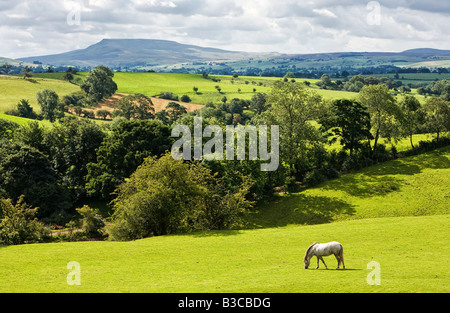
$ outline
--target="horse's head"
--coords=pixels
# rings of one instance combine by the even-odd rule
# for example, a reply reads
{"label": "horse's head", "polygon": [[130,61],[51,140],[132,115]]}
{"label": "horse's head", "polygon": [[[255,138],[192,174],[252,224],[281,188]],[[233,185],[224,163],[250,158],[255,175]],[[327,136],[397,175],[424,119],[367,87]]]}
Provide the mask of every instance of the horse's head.
{"label": "horse's head", "polygon": [[307,269],[308,269],[308,268],[310,264],[310,259],[309,258],[305,258],[304,261],[304,268]]}

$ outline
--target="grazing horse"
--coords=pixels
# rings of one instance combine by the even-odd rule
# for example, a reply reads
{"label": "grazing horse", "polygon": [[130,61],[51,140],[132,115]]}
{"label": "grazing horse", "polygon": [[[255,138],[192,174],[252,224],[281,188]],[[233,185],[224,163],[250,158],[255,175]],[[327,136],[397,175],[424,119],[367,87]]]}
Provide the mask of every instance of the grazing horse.
{"label": "grazing horse", "polygon": [[304,265],[306,270],[310,264],[310,259],[315,255],[317,258],[317,265],[316,269],[320,268],[319,267],[319,260],[321,260],[327,270],[327,267],[322,257],[323,256],[328,256],[334,254],[338,262],[337,270],[342,261],[343,269],[345,269],[343,253],[343,246],[338,242],[334,241],[332,242],[326,243],[320,244],[322,243],[315,243],[308,247],[304,257]]}

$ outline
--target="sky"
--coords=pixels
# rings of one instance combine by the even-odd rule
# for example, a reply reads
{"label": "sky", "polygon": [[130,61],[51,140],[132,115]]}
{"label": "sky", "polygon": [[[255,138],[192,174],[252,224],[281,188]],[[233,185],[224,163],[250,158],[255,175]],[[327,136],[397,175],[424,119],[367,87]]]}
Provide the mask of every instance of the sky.
{"label": "sky", "polygon": [[306,53],[356,51],[370,51],[397,52],[415,48],[450,49],[450,0],[382,0],[378,1],[350,0],[333,1],[329,0],[181,0],[38,0],[34,1],[0,0],[0,57],[14,58],[52,54],[85,48],[105,38],[135,38],[172,40],[177,42],[237,51],[259,52]]}

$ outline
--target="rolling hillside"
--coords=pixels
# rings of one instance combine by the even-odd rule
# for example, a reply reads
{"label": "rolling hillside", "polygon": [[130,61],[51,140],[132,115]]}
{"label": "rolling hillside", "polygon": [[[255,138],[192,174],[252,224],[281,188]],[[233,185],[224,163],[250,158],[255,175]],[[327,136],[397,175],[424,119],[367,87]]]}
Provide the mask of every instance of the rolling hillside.
{"label": "rolling hillside", "polygon": [[38,61],[48,65],[57,66],[74,66],[84,68],[100,65],[132,71],[143,71],[151,69],[161,72],[191,72],[200,73],[213,71],[227,73],[237,72],[242,73],[246,72],[275,71],[282,76],[288,71],[319,69],[326,72],[334,73],[344,68],[351,69],[379,67],[416,67],[421,64],[447,65],[450,59],[450,51],[434,49],[414,49],[401,52],[347,52],[300,54],[283,54],[275,52],[262,53],[231,51],[192,45],[187,45],[172,41],[147,39],[105,39],[86,48],[53,55],[37,56],[17,59],[21,61],[31,62]]}
{"label": "rolling hillside", "polygon": [[89,66],[94,67],[101,64],[110,67],[156,66],[192,62],[218,61],[242,59],[264,54],[252,54],[244,52],[229,51],[225,50],[183,44],[172,41],[164,40],[142,39],[103,39],[103,40],[84,49],[76,50],[54,55],[29,57],[19,59],[31,62],[36,61],[57,66],[77,66],[82,67]]}
{"label": "rolling hillside", "polygon": [[337,179],[324,182],[316,187],[299,192],[280,196],[274,201],[261,204],[251,218],[254,227],[268,227],[283,226],[291,224],[318,224],[341,220],[403,216],[411,216],[437,214],[450,214],[450,208],[450,146],[449,146],[420,155],[398,159],[372,166],[353,173],[344,175]]}
{"label": "rolling hillside", "polygon": [[58,94],[60,98],[63,96],[80,90],[79,86],[60,80],[41,78],[24,79],[16,76],[8,76],[0,75],[0,113],[4,113],[5,111],[14,109],[20,99],[28,99],[35,111],[39,112],[39,108],[36,101],[36,93],[44,89],[49,89],[53,90]]}
{"label": "rolling hillside", "polygon": [[[446,147],[424,154],[381,164],[341,177],[300,193],[282,197],[278,200],[258,208],[251,221],[259,223],[259,229],[213,231],[155,237],[129,242],[85,242],[40,244],[0,247],[0,292],[258,292],[262,293],[283,292],[450,292],[450,279],[449,250],[444,248],[448,245],[449,231],[449,209],[450,148]],[[343,244],[346,270],[335,271],[336,261],[333,257],[325,257],[328,270],[303,269],[303,257],[306,249],[313,241],[326,242],[336,240]],[[80,285],[67,285],[67,264],[73,261],[80,263]],[[380,264],[381,285],[369,285],[366,279],[372,268],[367,265],[374,260]]]}

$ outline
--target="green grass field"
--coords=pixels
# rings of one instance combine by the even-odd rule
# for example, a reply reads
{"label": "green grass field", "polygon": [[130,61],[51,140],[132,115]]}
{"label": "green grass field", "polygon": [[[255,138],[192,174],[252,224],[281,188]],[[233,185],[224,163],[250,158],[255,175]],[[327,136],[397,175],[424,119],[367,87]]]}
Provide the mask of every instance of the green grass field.
{"label": "green grass field", "polygon": [[49,89],[53,90],[58,94],[61,99],[63,96],[80,90],[79,86],[60,80],[35,77],[27,80],[16,76],[6,76],[0,75],[0,113],[4,113],[4,112],[15,108],[20,99],[28,99],[31,105],[36,112],[41,111],[36,101],[36,93],[44,89]]}
{"label": "green grass field", "polygon": [[350,174],[342,175],[340,178],[324,182],[316,187],[307,189],[301,192],[279,196],[275,200],[260,205],[257,212],[253,214],[251,220],[255,226],[270,227],[282,226],[292,224],[306,224],[327,223],[332,221],[354,219],[442,214],[450,214],[450,146],[419,155],[398,159],[372,166]]}
{"label": "green grass field", "polygon": [[[420,155],[381,164],[324,183],[320,186],[280,198],[256,209],[250,220],[259,227],[254,229],[204,232],[156,237],[128,242],[85,242],[40,244],[0,247],[0,292],[259,292],[445,292],[450,292],[450,267],[448,263],[449,208],[450,147]],[[326,242],[336,240],[343,244],[346,270],[334,270],[337,261],[332,256],[324,259],[330,269],[303,269],[303,257],[306,249],[313,241]],[[72,269],[67,269],[67,264],[72,261],[80,263],[81,285],[69,286],[66,278]],[[368,285],[367,278],[373,269],[366,266],[371,260],[380,263],[381,285]]]}
{"label": "green grass field", "polygon": [[[322,292],[449,292],[449,267],[448,232],[449,215],[435,216],[370,219],[309,226],[290,226],[257,230],[227,231],[156,237],[130,242],[92,242],[37,244],[0,248],[0,292],[209,292],[265,292]],[[335,270],[336,262],[335,257],[325,257],[329,270],[322,266],[319,270],[303,268],[303,258],[306,248],[314,241],[325,242],[338,239],[343,245],[346,270]],[[367,275],[372,271],[366,267],[371,260],[380,263],[381,286],[367,284]],[[71,286],[67,284],[68,269],[67,264],[73,261],[80,263],[80,285]]]}

